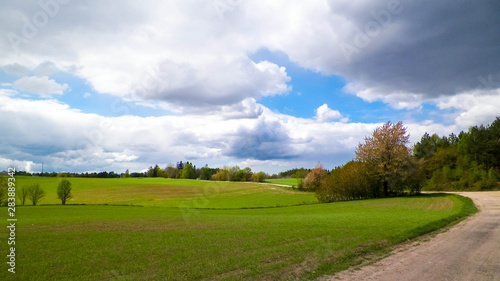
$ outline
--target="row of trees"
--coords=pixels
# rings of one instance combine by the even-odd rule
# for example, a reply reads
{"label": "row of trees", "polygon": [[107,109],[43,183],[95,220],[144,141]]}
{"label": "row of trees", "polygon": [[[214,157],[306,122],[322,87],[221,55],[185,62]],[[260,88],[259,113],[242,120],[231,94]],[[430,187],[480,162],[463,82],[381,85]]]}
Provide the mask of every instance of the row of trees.
{"label": "row of trees", "polygon": [[311,169],[299,168],[294,168],[296,169],[286,170],[288,171],[281,172],[277,175],[274,175],[270,177],[276,176],[274,177],[285,178],[289,177],[291,178],[295,178],[302,179],[306,177],[309,172],[311,172]]}
{"label": "row of trees", "polygon": [[31,200],[33,205],[37,205],[46,195],[45,191],[41,188],[39,184],[34,184],[32,185],[23,187],[17,192],[17,196],[19,200],[20,200],[22,205],[25,205],[27,199]]}
{"label": "row of trees", "polygon": [[[158,165],[149,168],[148,171],[140,175],[144,177],[161,177],[168,178],[191,179],[211,180],[222,181],[247,181],[262,182],[270,176],[263,172],[255,173],[248,167],[242,169],[238,166],[226,166],[223,168],[211,168],[207,165],[199,169],[193,164],[188,162],[184,163],[181,160],[176,166],[172,165],[168,165],[165,169],[161,169]],[[134,174],[130,174],[131,177],[137,176]],[[126,172],[125,177],[129,174]]]}
{"label": "row of trees", "polygon": [[[46,192],[42,189],[38,183],[27,186],[21,187],[16,190],[16,195],[23,206],[26,202],[28,200],[32,202],[32,205],[36,205],[46,196]],[[58,185],[57,192],[57,196],[61,201],[64,206],[66,201],[72,198],[71,188],[71,184],[67,179],[62,179]],[[8,184],[4,177],[0,177],[0,206],[6,206],[8,202],[7,197]]]}
{"label": "row of trees", "polygon": [[222,169],[219,169],[215,174],[211,176],[210,180],[223,181],[241,181],[264,182],[269,176],[267,173],[261,172],[253,173],[249,167],[240,170],[239,166],[226,166]]}
{"label": "row of trees", "polygon": [[435,134],[431,135],[426,133],[415,146],[414,151],[414,156],[421,162],[422,168],[425,178],[424,189],[433,190],[487,190],[499,187],[498,181],[500,180],[500,116],[489,125],[484,127],[484,125],[471,127],[468,132],[462,132],[457,136],[453,134],[447,137],[440,137]]}
{"label": "row of trees", "polygon": [[[268,178],[277,178],[277,175],[270,176],[263,172],[253,173],[249,167],[242,169],[238,166],[226,166],[223,168],[211,168],[207,165],[199,169],[193,163],[180,161],[176,165],[170,164],[163,169],[158,165],[152,166],[145,172],[131,172],[128,170],[124,173],[119,174],[112,171],[111,172],[77,173],[62,172],[60,173],[45,173],[33,174],[22,171],[22,175],[30,176],[59,177],[68,178],[72,177],[95,178],[120,178],[156,177],[186,179],[217,180],[228,181],[255,181],[262,182]],[[308,171],[309,170],[299,169],[305,171],[301,177],[304,178]],[[21,171],[16,174],[20,175]]]}
{"label": "row of trees", "polygon": [[435,134],[431,136],[427,132],[413,148],[408,148],[409,136],[401,121],[395,124],[389,122],[376,129],[371,137],[366,137],[364,143],[358,145],[355,154],[355,159],[331,171],[327,171],[319,164],[311,170],[300,184],[299,189],[309,191],[315,191],[318,198],[321,202],[327,202],[393,196],[419,194],[423,188],[430,190],[488,190],[500,187],[500,118],[498,117],[489,127],[484,125],[471,127],[468,132],[462,132],[457,136],[452,134],[448,137],[439,137]]}
{"label": "row of trees", "polygon": [[[133,173],[129,175],[132,177],[158,177],[169,178],[192,179],[196,179],[198,178],[208,180],[206,179],[210,179],[210,176],[216,173],[216,169],[212,169],[208,167],[208,165],[200,169],[199,169],[193,164],[189,162],[184,163],[181,161],[174,166],[173,164],[169,164],[165,169],[161,169],[158,165],[152,166],[144,173]],[[127,170],[124,177],[127,177],[129,171]]]}

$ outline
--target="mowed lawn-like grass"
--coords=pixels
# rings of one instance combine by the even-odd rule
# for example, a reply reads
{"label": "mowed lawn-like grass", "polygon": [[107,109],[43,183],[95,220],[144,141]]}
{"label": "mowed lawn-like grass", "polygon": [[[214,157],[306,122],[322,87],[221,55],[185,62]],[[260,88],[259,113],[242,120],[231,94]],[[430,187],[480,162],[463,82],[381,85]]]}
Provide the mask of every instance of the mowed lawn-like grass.
{"label": "mowed lawn-like grass", "polygon": [[[73,197],[66,204],[98,204],[131,205],[166,207],[204,208],[228,208],[285,206],[318,203],[317,198],[311,193],[298,192],[268,184],[233,182],[222,182],[156,178],[126,178],[108,179],[86,178],[67,178],[71,183]],[[15,178],[18,191],[21,187],[38,183],[47,194],[39,204],[61,204],[56,193],[57,187],[62,178],[32,177],[20,176]]]}
{"label": "mowed lawn-like grass", "polygon": [[[25,206],[16,208],[18,221],[16,231],[16,275],[9,273],[5,263],[0,274],[0,280],[271,280],[312,279],[324,274],[329,274],[357,263],[359,255],[380,249],[443,226],[476,210],[470,199],[454,195],[433,194],[416,197],[381,199],[272,208],[242,209],[206,209],[87,205],[68,205]],[[0,208],[0,217],[5,223],[7,216],[7,208]],[[2,230],[0,241],[7,241],[8,233]],[[0,254],[6,257],[8,249],[5,242]],[[231,196],[224,197],[222,190],[217,195],[233,201]],[[239,203],[247,205],[242,198]]]}

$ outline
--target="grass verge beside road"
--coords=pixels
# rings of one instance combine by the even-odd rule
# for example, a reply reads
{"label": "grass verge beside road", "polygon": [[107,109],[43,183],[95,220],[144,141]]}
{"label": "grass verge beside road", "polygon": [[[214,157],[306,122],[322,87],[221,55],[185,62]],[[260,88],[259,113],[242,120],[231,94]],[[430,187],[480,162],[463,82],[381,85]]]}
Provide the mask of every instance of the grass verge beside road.
{"label": "grass verge beside road", "polygon": [[[14,277],[5,269],[0,274],[0,280],[228,280],[251,280],[312,279],[325,274],[331,274],[358,262],[358,257],[368,252],[376,251],[459,220],[476,211],[471,200],[457,195],[429,194],[416,197],[380,199],[275,208],[219,210],[215,209],[188,209],[120,206],[27,206],[17,208],[18,225],[17,248],[17,272]],[[1,232],[0,240],[7,241],[6,232]],[[2,210],[0,217],[5,221],[7,211]],[[2,254],[6,255],[7,247],[2,247]]]}

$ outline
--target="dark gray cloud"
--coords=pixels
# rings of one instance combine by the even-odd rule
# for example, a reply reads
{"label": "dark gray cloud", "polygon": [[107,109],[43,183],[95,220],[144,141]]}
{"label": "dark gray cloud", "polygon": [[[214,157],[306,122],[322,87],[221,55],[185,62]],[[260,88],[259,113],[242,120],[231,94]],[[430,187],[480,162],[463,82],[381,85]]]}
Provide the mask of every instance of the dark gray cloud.
{"label": "dark gray cloud", "polygon": [[225,149],[224,154],[230,156],[238,158],[263,160],[276,159],[290,159],[299,156],[296,151],[292,148],[291,144],[293,141],[288,134],[287,131],[280,122],[260,120],[256,125],[256,126],[250,129],[246,128],[239,128],[234,138],[230,141],[229,146]]}
{"label": "dark gray cloud", "polygon": [[[331,60],[320,67],[328,72],[340,74],[353,84],[356,91],[361,91],[369,88],[377,95],[400,93],[409,93],[422,94],[426,99],[444,95],[450,95],[478,88],[493,88],[499,86],[492,83],[500,72],[500,1],[381,1],[364,5],[341,5],[332,0],[330,4],[333,13],[342,13],[355,27],[342,43],[348,56],[336,61]],[[388,6],[393,5],[393,13]]]}

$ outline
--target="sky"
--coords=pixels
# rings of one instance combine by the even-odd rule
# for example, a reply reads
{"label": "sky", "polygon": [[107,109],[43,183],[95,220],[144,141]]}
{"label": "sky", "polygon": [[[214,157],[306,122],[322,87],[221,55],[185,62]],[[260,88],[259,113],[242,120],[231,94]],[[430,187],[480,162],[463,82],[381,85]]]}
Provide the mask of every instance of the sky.
{"label": "sky", "polygon": [[37,1],[1,1],[0,7],[0,171],[11,167],[32,172],[47,172],[142,171],[156,164],[163,168],[179,161],[189,161],[199,166],[221,167],[232,164],[272,173],[300,167],[313,168],[319,161],[327,170],[353,159],[356,147],[382,123],[403,121],[413,145],[427,132],[445,136],[467,130],[470,126],[491,123],[500,112],[500,2],[492,0],[478,1],[345,0],[287,1],[198,0],[182,1],[92,1],[41,0]]}

